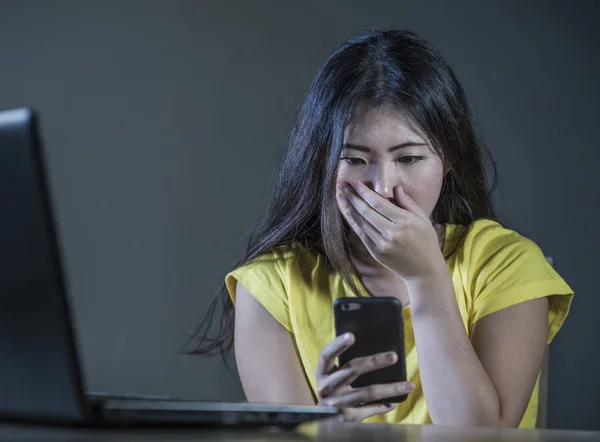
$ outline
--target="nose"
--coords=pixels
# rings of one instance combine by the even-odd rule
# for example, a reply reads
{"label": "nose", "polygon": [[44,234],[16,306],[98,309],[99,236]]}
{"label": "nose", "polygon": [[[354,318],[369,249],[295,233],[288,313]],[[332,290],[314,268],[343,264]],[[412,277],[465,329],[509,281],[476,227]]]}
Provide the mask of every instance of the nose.
{"label": "nose", "polygon": [[390,200],[394,200],[394,171],[392,170],[393,166],[386,162],[385,164],[378,165],[374,166],[371,175],[372,187],[374,191],[384,198]]}

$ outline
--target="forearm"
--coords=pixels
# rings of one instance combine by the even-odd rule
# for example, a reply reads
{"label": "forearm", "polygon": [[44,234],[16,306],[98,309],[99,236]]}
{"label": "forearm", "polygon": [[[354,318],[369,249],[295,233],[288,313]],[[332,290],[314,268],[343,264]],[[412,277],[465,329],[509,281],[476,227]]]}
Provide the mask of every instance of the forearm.
{"label": "forearm", "polygon": [[413,326],[419,364],[419,368],[424,394],[430,415],[433,423],[446,425],[491,426],[501,425],[499,399],[495,387],[476,354],[464,327],[458,307],[451,279],[447,274],[440,272],[441,276],[425,280],[413,281],[408,283],[413,321]]}

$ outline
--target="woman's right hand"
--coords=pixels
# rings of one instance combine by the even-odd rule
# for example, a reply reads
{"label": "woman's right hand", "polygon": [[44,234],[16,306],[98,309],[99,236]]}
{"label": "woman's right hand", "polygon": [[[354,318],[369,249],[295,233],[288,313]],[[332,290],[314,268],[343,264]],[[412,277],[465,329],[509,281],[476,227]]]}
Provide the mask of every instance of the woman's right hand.
{"label": "woman's right hand", "polygon": [[396,405],[387,403],[371,404],[372,402],[404,395],[414,390],[414,385],[410,382],[399,382],[387,384],[373,385],[360,388],[354,388],[350,385],[359,375],[395,364],[399,356],[395,352],[380,353],[365,357],[355,358],[340,368],[335,365],[336,358],[354,344],[354,336],[350,333],[346,333],[337,337],[322,349],[316,370],[318,404],[338,407],[342,409],[344,421],[351,421],[360,422],[371,416],[382,414],[392,411]]}

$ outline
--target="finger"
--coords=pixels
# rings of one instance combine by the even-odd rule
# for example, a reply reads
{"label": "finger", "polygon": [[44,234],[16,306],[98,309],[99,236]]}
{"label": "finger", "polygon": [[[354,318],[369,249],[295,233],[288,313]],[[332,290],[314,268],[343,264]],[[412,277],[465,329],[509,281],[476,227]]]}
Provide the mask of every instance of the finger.
{"label": "finger", "polygon": [[374,210],[393,223],[400,216],[402,216],[402,208],[398,207],[358,180],[353,180],[351,184],[352,187],[358,196],[363,200]]}
{"label": "finger", "polygon": [[389,384],[377,384],[366,387],[354,389],[349,393],[327,399],[328,404],[340,408],[355,407],[370,403],[387,399],[398,396],[402,396],[411,392],[414,390],[414,384],[411,382],[398,382]]}
{"label": "finger", "polygon": [[372,355],[363,357],[355,358],[351,360],[341,368],[342,370],[351,369],[354,376],[350,382],[354,381],[360,375],[396,364],[398,360],[398,355],[394,352],[383,352]]}
{"label": "finger", "polygon": [[317,377],[328,375],[332,370],[335,364],[335,359],[340,355],[354,343],[354,336],[350,333],[346,333],[336,337],[336,338],[322,348],[317,365],[316,372]]}
{"label": "finger", "polygon": [[350,361],[338,370],[327,376],[319,386],[318,391],[319,398],[325,398],[331,395],[339,393],[340,387],[349,385],[361,375],[382,368],[393,365],[397,362],[399,356],[394,352],[386,352],[373,355],[354,359]]}
{"label": "finger", "polygon": [[363,240],[363,242],[368,240],[369,244],[365,243],[366,247],[374,246],[383,239],[381,232],[377,229],[366,219],[351,205],[347,204],[345,207],[345,219],[350,219],[349,224],[353,223],[360,232],[356,234]]}
{"label": "finger", "polygon": [[362,422],[363,420],[376,415],[387,413],[393,410],[396,406],[396,404],[374,404],[370,405],[366,405],[354,408],[345,409],[343,412],[344,421],[355,422]]}
{"label": "finger", "polygon": [[337,370],[324,378],[324,379],[319,385],[317,391],[319,398],[323,399],[336,394],[344,394],[348,391],[341,391],[343,386],[349,387],[349,384],[356,378],[355,373],[355,369],[347,366],[346,368]]}
{"label": "finger", "polygon": [[[338,193],[338,200],[340,204],[341,211],[344,218],[350,227],[366,246],[368,250],[376,250],[375,243],[366,231],[362,229],[357,220],[361,220],[362,219],[358,213],[341,193]],[[370,228],[369,233],[374,236],[379,235],[381,238],[381,234],[369,224]]]}
{"label": "finger", "polygon": [[418,216],[423,219],[428,219],[428,217],[421,208],[409,195],[404,192],[403,186],[394,186],[394,198],[397,204],[402,208],[417,215]]}
{"label": "finger", "polygon": [[[361,196],[355,188],[348,184],[342,184],[342,194],[358,213],[379,231],[384,231],[390,229],[394,223],[389,219],[374,208]],[[382,201],[373,202],[376,206],[393,205],[390,202],[383,199]],[[382,198],[374,192],[367,188],[364,184],[359,183],[370,192],[375,194],[380,199]],[[398,217],[397,213],[394,217]]]}

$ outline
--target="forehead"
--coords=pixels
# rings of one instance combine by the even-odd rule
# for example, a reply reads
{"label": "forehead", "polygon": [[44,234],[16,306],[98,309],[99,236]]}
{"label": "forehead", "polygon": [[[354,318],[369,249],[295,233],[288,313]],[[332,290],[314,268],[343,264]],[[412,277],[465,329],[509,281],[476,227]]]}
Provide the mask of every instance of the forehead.
{"label": "forehead", "polygon": [[355,112],[344,132],[344,142],[358,144],[362,143],[367,144],[371,147],[376,147],[383,144],[388,146],[408,141],[427,142],[425,138],[406,115],[394,108],[389,106],[375,108],[360,106]]}

